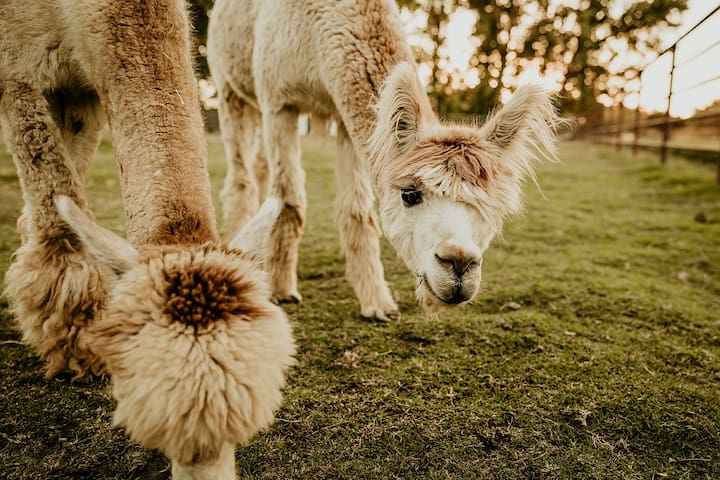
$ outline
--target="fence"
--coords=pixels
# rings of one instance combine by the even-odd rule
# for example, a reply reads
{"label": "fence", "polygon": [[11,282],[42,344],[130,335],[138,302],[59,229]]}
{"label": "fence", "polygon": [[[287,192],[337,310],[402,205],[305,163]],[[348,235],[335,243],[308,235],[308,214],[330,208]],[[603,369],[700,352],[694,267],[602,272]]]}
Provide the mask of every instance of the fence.
{"label": "fence", "polygon": [[[594,111],[585,117],[578,133],[598,143],[614,144],[619,148],[630,145],[634,154],[641,148],[657,149],[662,163],[666,162],[669,149],[701,153],[717,162],[717,180],[720,184],[720,102],[716,102],[709,110],[684,119],[671,116],[672,111],[684,94],[711,89],[720,91],[720,37],[713,31],[710,43],[705,43],[695,51],[688,51],[689,41],[701,28],[709,28],[711,19],[720,17],[720,4],[633,77],[629,78],[625,85],[637,85],[634,92],[623,91],[618,107]],[[664,113],[649,114],[641,110],[642,89],[649,83],[645,77],[648,71],[663,62],[669,63],[667,93]],[[705,78],[691,78],[694,72],[689,67],[695,64],[697,73],[697,62],[705,62],[702,66],[713,67],[718,71],[710,71],[710,75]],[[633,110],[624,108],[623,101],[628,93],[637,95],[637,107]],[[679,49],[683,50],[681,57],[677,53]],[[678,77],[685,81],[678,84]]]}

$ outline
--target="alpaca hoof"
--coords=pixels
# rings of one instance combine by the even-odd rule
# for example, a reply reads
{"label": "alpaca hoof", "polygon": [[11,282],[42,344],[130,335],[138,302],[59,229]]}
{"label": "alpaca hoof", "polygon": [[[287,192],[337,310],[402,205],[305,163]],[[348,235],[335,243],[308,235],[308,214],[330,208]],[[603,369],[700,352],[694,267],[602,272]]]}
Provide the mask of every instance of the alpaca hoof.
{"label": "alpaca hoof", "polygon": [[271,299],[272,302],[276,304],[299,304],[302,300],[302,296],[298,293],[293,293],[283,296],[278,296],[274,295]]}
{"label": "alpaca hoof", "polygon": [[375,322],[380,322],[385,323],[398,320],[400,317],[400,312],[397,310],[392,310],[385,312],[381,310],[377,309],[373,309],[370,313],[361,312],[361,317],[365,320]]}

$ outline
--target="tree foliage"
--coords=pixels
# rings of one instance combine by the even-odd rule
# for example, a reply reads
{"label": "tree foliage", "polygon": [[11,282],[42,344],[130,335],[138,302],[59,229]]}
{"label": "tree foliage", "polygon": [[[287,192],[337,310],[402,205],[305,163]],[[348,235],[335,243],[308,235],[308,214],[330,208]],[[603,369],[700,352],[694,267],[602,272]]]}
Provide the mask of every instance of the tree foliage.
{"label": "tree foliage", "polygon": [[[441,51],[446,39],[440,32],[447,28],[451,14],[458,8],[469,10],[477,16],[473,34],[476,50],[469,63],[469,68],[476,69],[480,83],[474,87],[448,91],[450,78],[433,68],[431,85],[440,113],[485,113],[497,102],[504,89],[514,89],[518,75],[527,68],[537,69],[541,74],[552,73],[559,81],[564,92],[564,109],[576,112],[586,111],[595,105],[599,96],[605,94],[615,98],[624,83],[622,76],[633,77],[633,68],[616,71],[613,67],[623,63],[619,58],[634,54],[640,59],[657,50],[664,27],[673,26],[671,19],[687,7],[687,0],[651,0],[630,2],[624,12],[615,0],[457,0],[452,1],[430,0],[405,1],[400,5],[426,14],[428,19],[428,34],[436,51]],[[442,3],[442,15],[437,15],[438,3]],[[437,53],[430,56],[439,61]]]}
{"label": "tree foliage", "polygon": [[[624,82],[620,77],[631,78],[636,74],[638,65],[628,65],[620,72],[613,72],[610,67],[621,55],[627,55],[631,52],[644,53],[658,51],[663,27],[674,26],[669,19],[675,13],[687,8],[687,0],[659,0],[634,2],[618,16],[614,17],[611,11],[614,2],[607,0],[582,0],[577,8],[563,7],[553,10],[545,7],[540,10],[542,18],[534,24],[526,37],[521,55],[526,58],[540,58],[541,73],[552,67],[560,68],[564,74],[564,90],[569,93],[565,103],[572,111],[584,111],[593,106],[597,97],[603,93],[616,98]],[[619,81],[613,82],[613,77]]]}
{"label": "tree foliage", "polygon": [[[599,96],[619,97],[626,79],[635,73],[631,64],[619,72],[615,67],[635,51],[640,59],[658,50],[661,36],[665,28],[673,25],[670,19],[687,7],[687,0],[639,0],[623,3],[616,0],[397,0],[400,7],[423,13],[426,19],[424,34],[431,45],[430,49],[414,48],[418,61],[427,64],[431,70],[429,91],[442,115],[457,113],[484,114],[497,104],[503,91],[515,89],[518,76],[524,69],[533,68],[543,74],[550,73],[559,78],[563,93],[563,108],[573,112],[584,112],[596,105]],[[477,71],[478,84],[452,89],[452,73],[441,68],[446,56],[447,29],[452,15],[459,7],[474,13],[476,19],[472,35],[476,52],[470,57],[468,68]],[[197,45],[196,62],[200,75],[209,76],[204,50],[207,37],[208,14],[215,0],[190,0],[189,5]]]}

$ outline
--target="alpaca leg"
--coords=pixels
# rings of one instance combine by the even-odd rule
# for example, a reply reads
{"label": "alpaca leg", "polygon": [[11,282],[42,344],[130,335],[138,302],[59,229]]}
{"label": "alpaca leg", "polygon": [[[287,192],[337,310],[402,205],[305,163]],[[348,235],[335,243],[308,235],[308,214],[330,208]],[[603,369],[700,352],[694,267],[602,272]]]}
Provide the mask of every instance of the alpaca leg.
{"label": "alpaca leg", "polygon": [[127,239],[134,245],[157,244],[200,243],[220,239],[217,231],[207,168],[207,153],[199,105],[197,82],[192,71],[189,40],[189,31],[184,2],[173,0],[129,0],[120,2],[102,2],[102,9],[93,2],[82,3],[82,8],[75,2],[58,2],[73,55],[85,74],[86,79],[97,91],[107,117],[113,142],[115,163],[118,167],[123,198]]}
{"label": "alpaca leg", "polygon": [[172,480],[205,480],[209,479],[218,480],[233,480],[236,478],[235,473],[235,467],[234,448],[232,444],[227,443],[223,447],[218,458],[213,461],[186,465],[174,460],[172,462]]}
{"label": "alpaca leg", "polygon": [[235,94],[227,84],[219,88],[220,99],[219,110],[219,118],[223,142],[225,147],[227,162],[227,171],[224,185],[221,195],[223,206],[224,228],[227,236],[231,239],[257,210],[259,206],[259,193],[253,168],[255,143],[261,143],[255,139],[259,136],[260,118],[259,113]]}
{"label": "alpaca leg", "polygon": [[269,162],[272,185],[271,193],[281,199],[282,209],[270,238],[270,246],[265,265],[270,277],[273,299],[280,302],[299,302],[301,297],[297,289],[297,275],[298,247],[304,224],[306,201],[304,185],[305,174],[300,163],[301,153],[298,129],[298,113],[295,109],[283,108],[278,113],[263,114],[263,127],[266,150]]}
{"label": "alpaca leg", "polygon": [[[101,131],[104,124],[104,117],[96,93],[88,90],[81,90],[73,92],[57,91],[44,92],[44,96],[49,103],[49,112],[60,130],[64,146],[78,176],[79,185],[84,186],[87,172],[100,140]],[[26,231],[30,228],[24,212],[18,219],[17,223],[22,242],[25,243]]]}
{"label": "alpaca leg", "polygon": [[[23,244],[14,255],[14,261],[7,271],[5,292],[26,341],[38,350],[39,355],[48,362],[46,376],[52,377],[68,369],[80,377],[90,372],[97,374],[101,369],[101,359],[89,348],[86,328],[99,312],[104,302],[105,292],[103,277],[97,266],[92,262],[57,214],[52,196],[59,194],[68,195],[84,208],[86,204],[80,175],[74,165],[69,162],[63,134],[56,121],[59,116],[58,108],[52,108],[42,93],[22,82],[6,82],[4,94],[0,99],[0,123],[16,165],[25,200],[23,217],[21,221]],[[77,141],[89,144],[94,140],[87,138]],[[89,107],[88,116],[93,117],[93,107]]]}
{"label": "alpaca leg", "polygon": [[257,124],[261,127],[257,130],[256,140],[254,148],[254,156],[255,160],[253,165],[256,184],[258,187],[258,195],[260,205],[267,197],[270,183],[269,168],[267,158],[264,152],[264,148],[261,129],[262,121],[258,111],[258,120]]}
{"label": "alpaca leg", "polygon": [[336,166],[336,216],[341,242],[346,259],[346,275],[353,287],[360,303],[362,317],[386,321],[399,318],[399,312],[385,281],[383,267],[380,257],[379,239],[381,235],[376,215],[373,208],[374,198],[366,165],[360,161],[344,126],[340,124],[338,128],[338,154]]}

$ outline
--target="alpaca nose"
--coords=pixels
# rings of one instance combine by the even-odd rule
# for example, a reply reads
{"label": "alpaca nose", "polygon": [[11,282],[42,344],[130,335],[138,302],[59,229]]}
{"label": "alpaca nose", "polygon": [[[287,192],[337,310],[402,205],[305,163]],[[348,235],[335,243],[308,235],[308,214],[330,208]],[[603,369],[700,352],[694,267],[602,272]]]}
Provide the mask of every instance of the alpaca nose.
{"label": "alpaca nose", "polygon": [[451,268],[457,277],[460,278],[470,269],[479,264],[480,258],[473,255],[440,256],[437,252],[435,255],[436,260],[442,265],[447,268]]}

